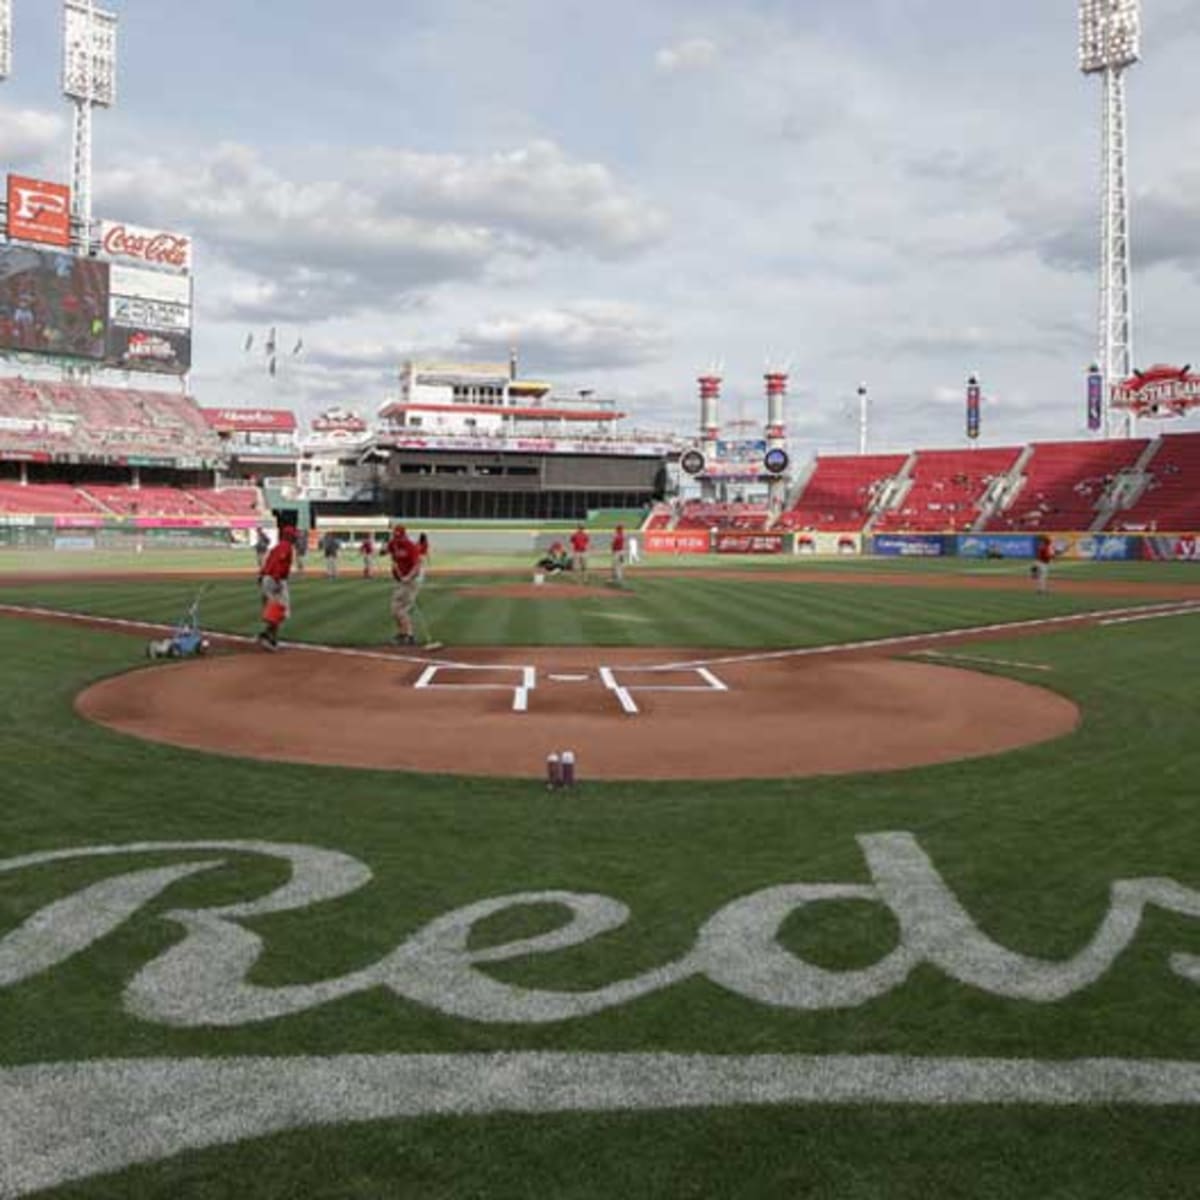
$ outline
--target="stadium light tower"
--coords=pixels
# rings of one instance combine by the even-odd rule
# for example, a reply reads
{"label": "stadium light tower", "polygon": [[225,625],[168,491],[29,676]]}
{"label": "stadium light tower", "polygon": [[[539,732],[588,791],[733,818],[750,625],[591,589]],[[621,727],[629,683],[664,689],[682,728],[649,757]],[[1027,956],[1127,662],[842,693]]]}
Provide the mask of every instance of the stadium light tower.
{"label": "stadium light tower", "polygon": [[71,181],[73,213],[78,224],[80,252],[86,255],[90,249],[92,214],[92,119],[94,107],[112,107],[116,98],[116,15],[95,7],[94,0],[64,0],[63,95],[74,104]]}
{"label": "stadium light tower", "polygon": [[1114,386],[1132,374],[1132,315],[1130,291],[1131,273],[1128,216],[1125,71],[1140,58],[1140,0],[1080,0],[1080,68],[1085,74],[1102,76],[1103,88],[1102,245],[1099,308],[1099,364],[1103,377],[1103,430],[1107,437],[1111,432],[1111,393]]}
{"label": "stadium light tower", "polygon": [[0,0],[0,81],[6,78],[11,74],[12,60],[12,23],[11,0]]}

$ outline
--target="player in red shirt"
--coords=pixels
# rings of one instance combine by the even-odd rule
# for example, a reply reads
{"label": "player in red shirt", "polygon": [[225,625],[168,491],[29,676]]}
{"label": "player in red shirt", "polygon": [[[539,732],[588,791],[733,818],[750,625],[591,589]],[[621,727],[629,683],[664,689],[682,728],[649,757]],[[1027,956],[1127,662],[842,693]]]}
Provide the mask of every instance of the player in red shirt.
{"label": "player in red shirt", "polygon": [[409,538],[404,525],[396,525],[386,547],[386,552],[390,558],[394,583],[391,605],[391,610],[397,629],[393,642],[399,645],[416,645],[416,640],[413,634],[412,612],[420,586],[420,576],[423,559],[418,545]]}
{"label": "player in red shirt", "polygon": [[572,571],[578,574],[580,581],[587,582],[587,555],[590,543],[589,537],[583,526],[579,525],[569,539],[572,552]]}
{"label": "player in red shirt", "polygon": [[615,529],[611,541],[612,571],[611,582],[612,586],[620,588],[624,587],[624,569],[626,561],[626,539],[623,525],[618,524]]}
{"label": "player in red shirt", "polygon": [[370,532],[361,541],[359,549],[362,560],[362,570],[363,578],[370,578],[373,573],[373,564],[375,553],[375,544]]}
{"label": "player in red shirt", "polygon": [[1035,560],[1031,568],[1031,573],[1037,592],[1044,594],[1048,591],[1049,567],[1054,557],[1054,550],[1051,538],[1045,535],[1038,537],[1035,553]]}
{"label": "player in red shirt", "polygon": [[294,546],[297,536],[296,528],[286,525],[280,529],[278,542],[266,556],[258,577],[259,586],[264,602],[263,614],[264,628],[257,638],[258,645],[273,652],[278,646],[278,630],[290,614],[290,597],[288,581],[294,561]]}

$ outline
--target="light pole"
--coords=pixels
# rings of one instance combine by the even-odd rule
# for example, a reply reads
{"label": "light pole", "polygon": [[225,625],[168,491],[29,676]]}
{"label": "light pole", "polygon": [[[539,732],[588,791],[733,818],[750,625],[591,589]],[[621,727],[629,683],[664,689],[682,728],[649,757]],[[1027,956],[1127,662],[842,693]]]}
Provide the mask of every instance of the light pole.
{"label": "light pole", "polygon": [[92,119],[94,107],[112,107],[116,99],[116,15],[95,7],[94,0],[64,0],[63,70],[62,87],[64,96],[74,105],[71,184],[73,213],[77,222],[79,252],[86,256],[90,250],[92,218]]}
{"label": "light pole", "polygon": [[857,388],[857,393],[859,404],[859,455],[865,455],[867,451],[868,437],[868,389],[866,383],[862,381]]}
{"label": "light pole", "polygon": [[12,23],[11,0],[0,0],[0,81],[6,78],[11,74],[12,64]]}
{"label": "light pole", "polygon": [[[1098,361],[1103,377],[1103,428],[1105,436],[1111,435],[1111,393],[1115,385],[1132,373],[1131,263],[1128,220],[1127,147],[1125,71],[1140,58],[1140,0],[1080,0],[1080,68],[1085,74],[1103,77],[1101,257]],[[1128,422],[1126,432],[1132,434],[1132,420]]]}

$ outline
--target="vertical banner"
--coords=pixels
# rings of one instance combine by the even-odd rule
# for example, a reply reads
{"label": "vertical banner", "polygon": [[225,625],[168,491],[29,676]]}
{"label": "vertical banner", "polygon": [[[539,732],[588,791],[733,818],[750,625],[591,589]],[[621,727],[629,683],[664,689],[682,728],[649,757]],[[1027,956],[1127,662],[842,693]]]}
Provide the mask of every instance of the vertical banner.
{"label": "vertical banner", "polygon": [[1103,377],[1098,368],[1094,367],[1089,370],[1087,378],[1087,426],[1089,430],[1094,432],[1101,429],[1103,422]]}
{"label": "vertical banner", "polygon": [[978,438],[980,433],[981,409],[981,388],[977,379],[973,375],[968,381],[966,396],[966,434],[969,439],[974,440]]}

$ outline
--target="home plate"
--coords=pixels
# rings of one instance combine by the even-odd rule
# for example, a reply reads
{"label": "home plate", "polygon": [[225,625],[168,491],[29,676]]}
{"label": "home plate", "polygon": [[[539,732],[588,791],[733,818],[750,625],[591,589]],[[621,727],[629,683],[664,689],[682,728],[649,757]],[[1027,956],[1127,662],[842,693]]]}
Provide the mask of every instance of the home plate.
{"label": "home plate", "polygon": [[551,681],[558,682],[586,682],[592,677],[588,674],[549,674],[548,677]]}

